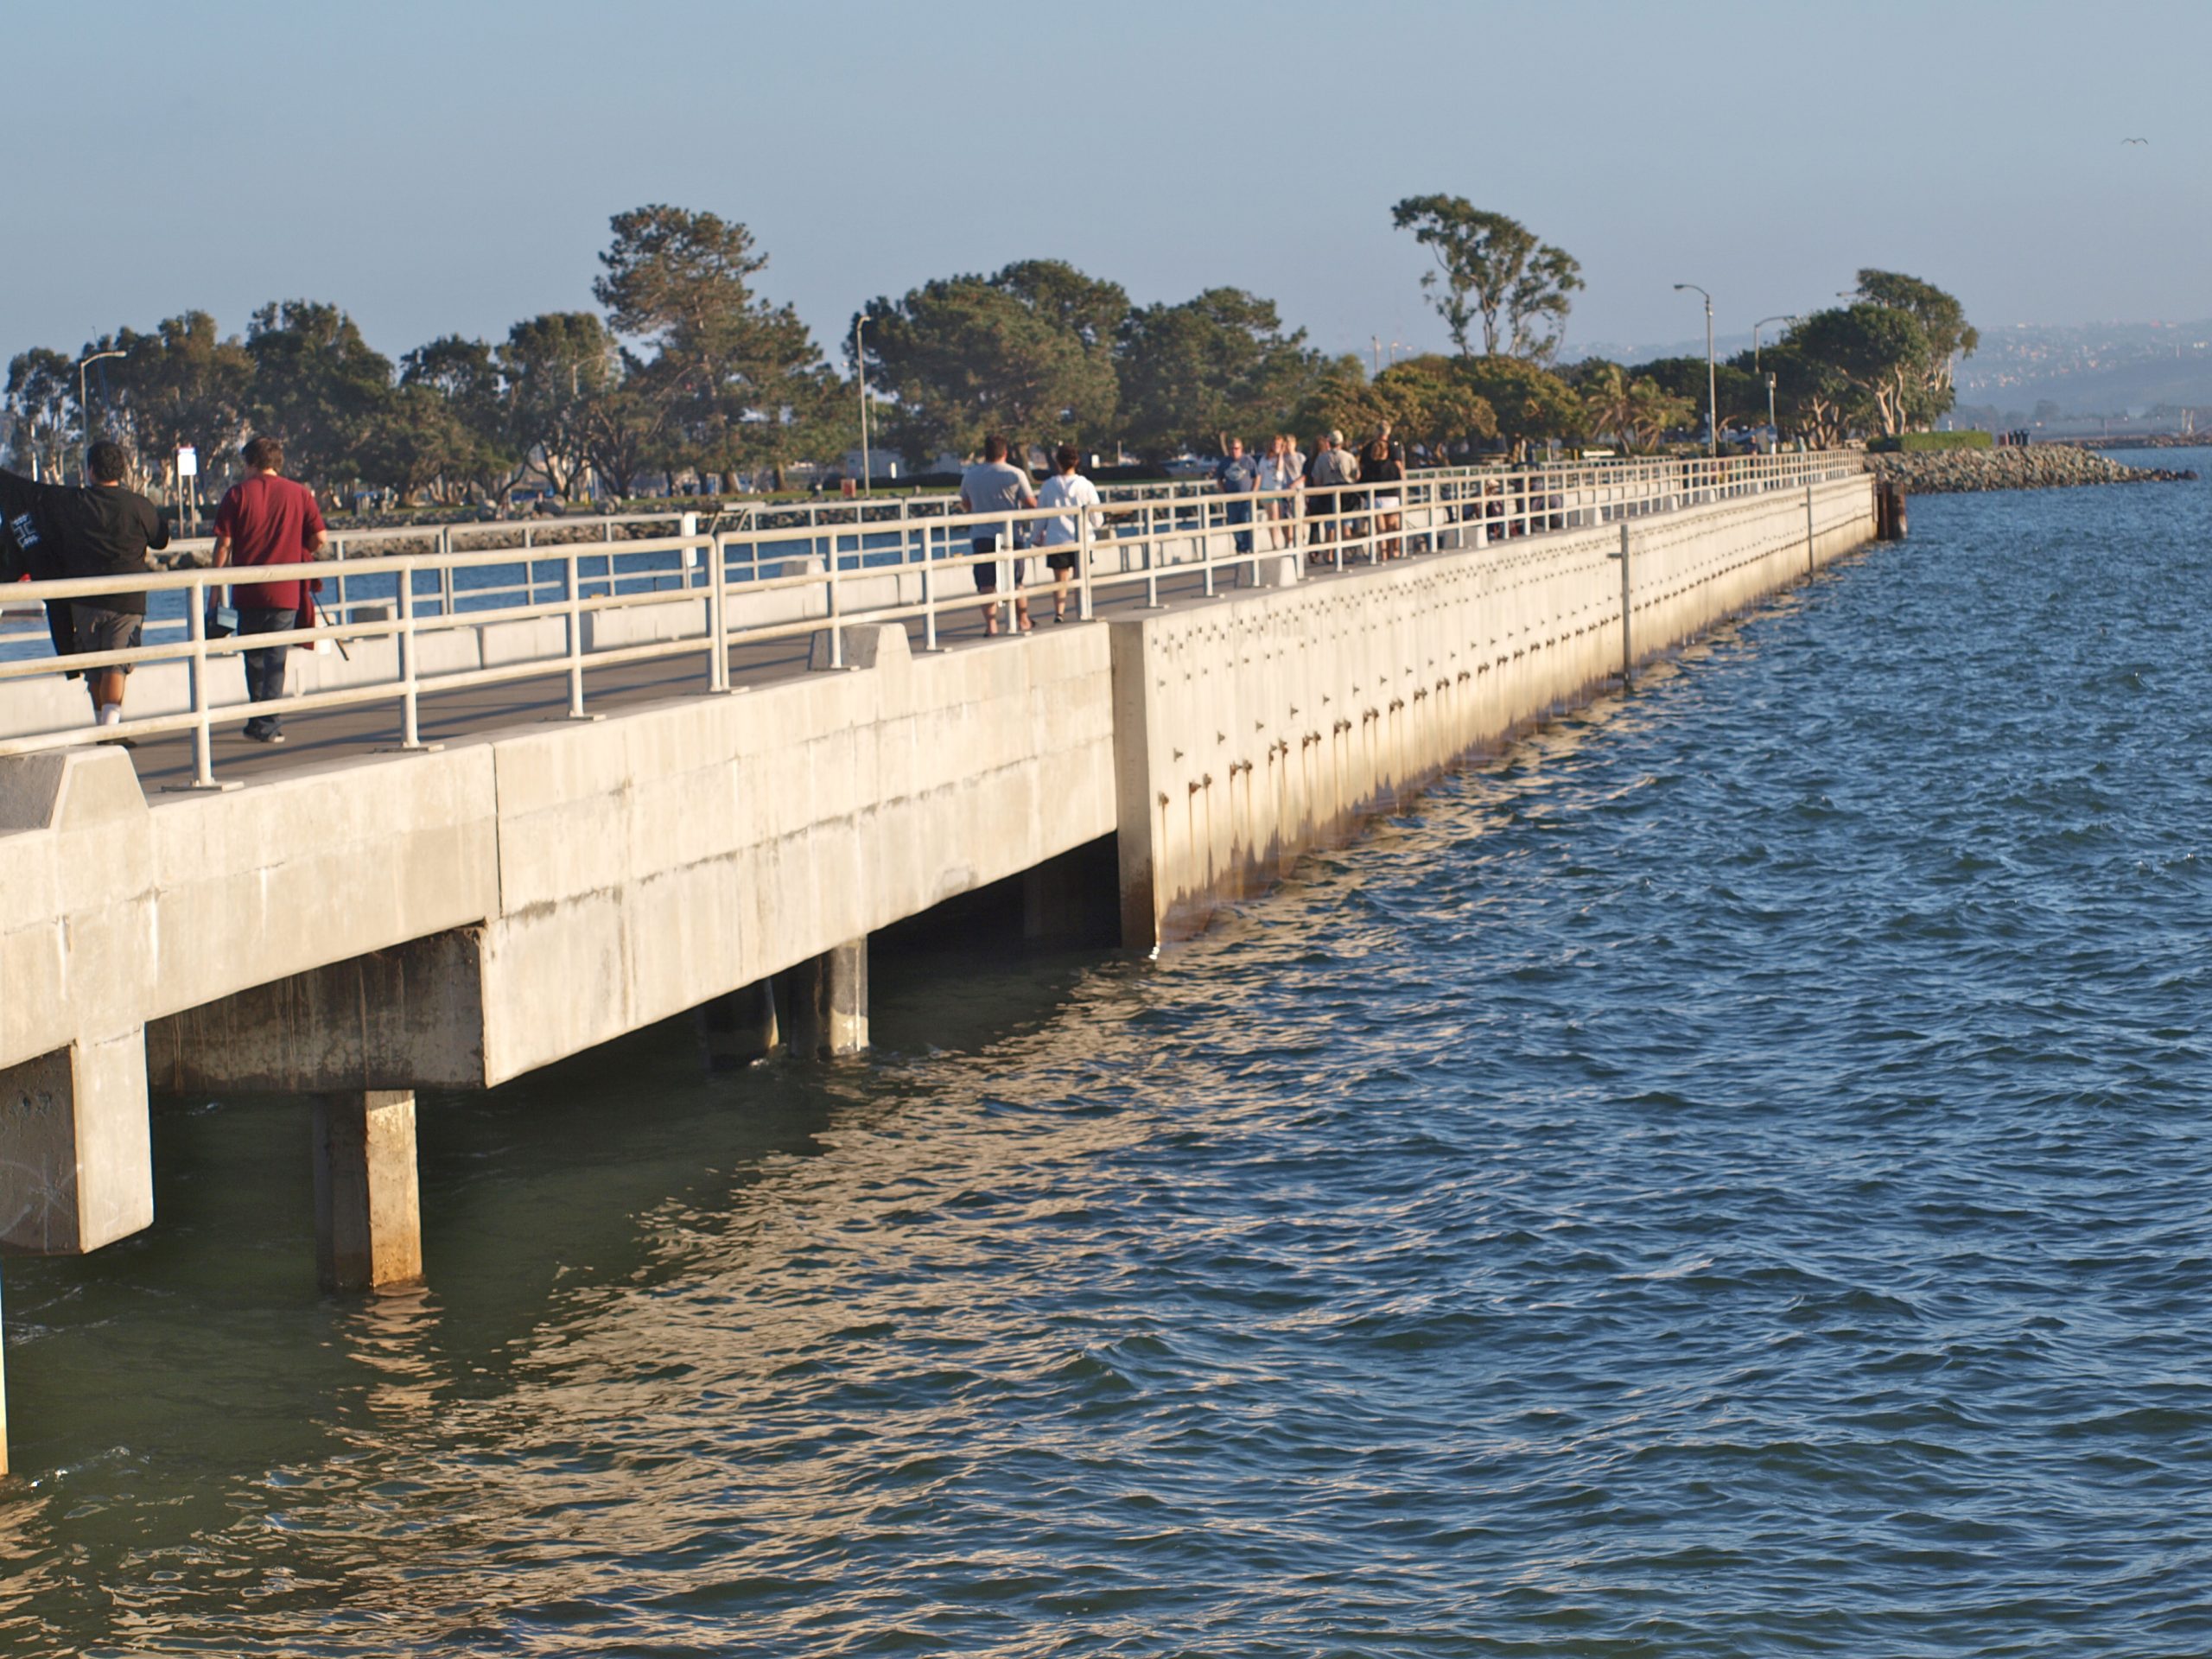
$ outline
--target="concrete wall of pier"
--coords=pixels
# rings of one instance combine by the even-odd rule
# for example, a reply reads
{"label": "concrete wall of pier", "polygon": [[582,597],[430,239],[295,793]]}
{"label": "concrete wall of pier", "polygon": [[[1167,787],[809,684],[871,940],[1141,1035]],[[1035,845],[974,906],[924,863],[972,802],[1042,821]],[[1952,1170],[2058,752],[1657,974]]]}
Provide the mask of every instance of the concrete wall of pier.
{"label": "concrete wall of pier", "polygon": [[[1353,582],[1287,587],[1114,622],[1115,723],[1124,939],[1134,944],[1173,939],[1202,928],[1217,906],[1268,886],[1304,853],[1343,839],[1369,816],[1392,807],[1459,759],[1500,747],[1515,734],[1623,677],[1623,525],[1618,523],[1385,565]],[[1874,533],[1872,493],[1864,477],[1816,485],[1799,494],[1749,496],[1626,523],[1630,652],[1637,662],[1659,655],[1865,543]]]}
{"label": "concrete wall of pier", "polygon": [[[123,753],[87,749],[0,761],[0,1247],[85,1251],[147,1225],[153,1216],[147,1090],[375,1091],[491,1085],[815,959],[950,899],[1116,835],[1125,941],[1139,947],[1179,936],[1463,758],[1618,680],[1623,669],[1621,529],[1614,524],[1440,553],[1317,584],[1275,564],[1271,585],[1090,626],[917,657],[899,626],[848,627],[845,670],[455,742],[445,751],[328,763],[226,794],[145,798]],[[1872,490],[1864,478],[1707,504],[1630,522],[1628,633],[1638,658],[1666,650],[1869,538]]]}

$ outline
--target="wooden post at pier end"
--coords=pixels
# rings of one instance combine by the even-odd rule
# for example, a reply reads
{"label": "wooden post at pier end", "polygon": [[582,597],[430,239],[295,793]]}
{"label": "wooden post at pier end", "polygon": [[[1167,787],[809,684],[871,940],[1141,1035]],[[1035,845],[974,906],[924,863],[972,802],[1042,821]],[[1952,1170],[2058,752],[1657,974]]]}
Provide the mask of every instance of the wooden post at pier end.
{"label": "wooden post at pier end", "polygon": [[334,1292],[368,1290],[416,1282],[423,1277],[415,1123],[415,1097],[411,1090],[360,1090],[317,1096],[313,1116],[314,1175],[318,1277],[324,1290]]}
{"label": "wooden post at pier end", "polygon": [[1885,479],[1877,483],[1876,540],[1891,542],[1905,539],[1907,530],[1906,492],[1904,481],[1898,479]]}

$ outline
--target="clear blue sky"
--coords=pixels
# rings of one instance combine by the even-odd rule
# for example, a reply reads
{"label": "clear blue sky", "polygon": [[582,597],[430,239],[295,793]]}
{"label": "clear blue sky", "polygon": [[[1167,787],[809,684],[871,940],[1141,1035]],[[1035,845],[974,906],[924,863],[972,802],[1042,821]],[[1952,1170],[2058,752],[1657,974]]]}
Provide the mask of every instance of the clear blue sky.
{"label": "clear blue sky", "polygon": [[1702,329],[1686,279],[1714,290],[1722,333],[1828,300],[1861,264],[1905,270],[1954,289],[1981,324],[2212,315],[2205,68],[2212,60],[2212,5],[2172,3],[1533,4],[1128,3],[1065,15],[1061,8],[531,0],[51,4],[0,0],[0,134],[8,252],[0,277],[0,355],[202,307],[234,331],[259,302],[296,296],[340,302],[390,354],[449,330],[497,337],[519,316],[585,305],[610,213],[653,200],[709,210],[748,223],[772,258],[762,291],[794,303],[830,346],[866,297],[1026,257],[1061,257],[1152,302],[1227,283],[1272,297],[1324,347],[1365,350],[1370,334],[1434,347],[1444,334],[1415,287],[1425,256],[1388,220],[1399,196],[1443,190],[1514,214],[1580,258],[1586,278],[1570,341],[1684,341]]}

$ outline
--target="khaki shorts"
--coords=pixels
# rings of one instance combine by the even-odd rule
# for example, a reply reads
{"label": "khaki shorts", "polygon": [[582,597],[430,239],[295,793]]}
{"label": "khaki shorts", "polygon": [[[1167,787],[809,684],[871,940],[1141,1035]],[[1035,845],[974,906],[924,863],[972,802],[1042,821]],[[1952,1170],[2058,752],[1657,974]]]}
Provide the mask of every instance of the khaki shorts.
{"label": "khaki shorts", "polygon": [[[144,619],[142,613],[119,612],[83,602],[72,602],[74,651],[80,653],[137,649],[142,643]],[[94,669],[88,672],[120,671],[127,675],[132,671],[129,664],[109,669]]]}

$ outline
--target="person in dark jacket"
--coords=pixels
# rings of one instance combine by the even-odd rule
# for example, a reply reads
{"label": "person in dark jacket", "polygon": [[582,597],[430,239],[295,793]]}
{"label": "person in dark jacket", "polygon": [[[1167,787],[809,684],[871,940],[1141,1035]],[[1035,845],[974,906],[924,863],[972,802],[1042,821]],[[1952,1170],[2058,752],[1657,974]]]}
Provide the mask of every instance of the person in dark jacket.
{"label": "person in dark jacket", "polygon": [[[0,511],[13,525],[28,514],[62,575],[79,579],[133,575],[148,571],[147,553],[167,547],[168,534],[151,501],[121,486],[128,461],[120,445],[103,440],[92,445],[86,456],[89,483],[79,487],[45,484],[0,469]],[[102,594],[71,604],[72,645],[77,653],[136,649],[141,643],[148,596],[143,590]],[[92,668],[85,674],[98,725],[118,724],[128,665]]]}
{"label": "person in dark jacket", "polygon": [[[9,579],[40,582],[61,579],[65,575],[51,542],[41,536],[35,512],[27,511],[13,514],[0,512],[0,565],[9,572]],[[45,601],[43,607],[55,656],[63,658],[75,652],[72,606],[67,600]],[[80,677],[72,671],[67,677]]]}

